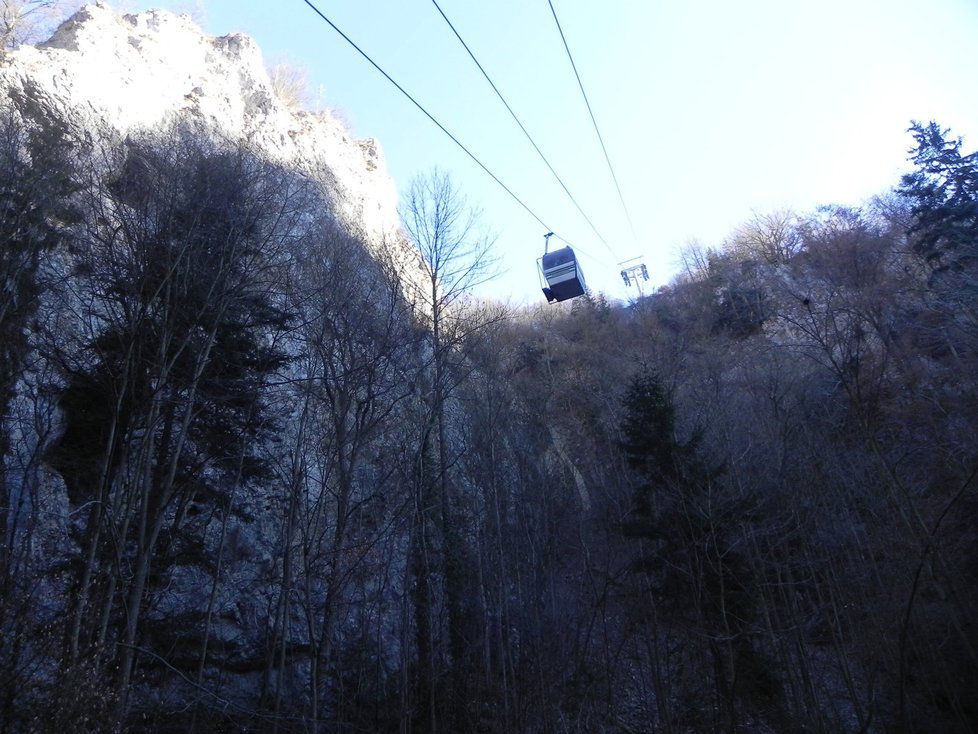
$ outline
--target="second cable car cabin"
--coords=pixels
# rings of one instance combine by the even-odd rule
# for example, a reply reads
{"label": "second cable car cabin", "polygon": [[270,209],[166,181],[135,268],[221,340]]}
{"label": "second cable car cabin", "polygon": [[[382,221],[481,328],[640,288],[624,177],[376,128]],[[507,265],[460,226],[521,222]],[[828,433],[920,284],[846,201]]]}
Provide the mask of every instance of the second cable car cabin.
{"label": "second cable car cabin", "polygon": [[[586,289],[585,281],[576,257],[571,247],[565,247],[549,253],[545,245],[545,252],[539,261],[540,271],[543,279],[546,283],[542,290],[549,303],[553,303],[571,299],[584,294]],[[545,242],[549,245],[549,238],[553,233],[545,235]]]}

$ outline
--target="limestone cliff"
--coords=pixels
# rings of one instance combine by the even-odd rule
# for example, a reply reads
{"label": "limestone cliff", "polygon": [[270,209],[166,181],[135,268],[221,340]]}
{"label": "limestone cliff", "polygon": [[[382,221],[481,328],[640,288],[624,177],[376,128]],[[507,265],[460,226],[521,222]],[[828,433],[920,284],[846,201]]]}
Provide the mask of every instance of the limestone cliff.
{"label": "limestone cliff", "polygon": [[29,99],[94,134],[125,134],[179,118],[198,122],[231,139],[243,141],[270,160],[320,179],[333,190],[339,213],[350,225],[363,231],[374,250],[384,247],[392,252],[408,280],[414,279],[418,255],[398,236],[397,189],[389,176],[379,143],[374,139],[354,140],[344,126],[326,112],[306,112],[292,108],[276,94],[257,44],[245,34],[209,37],[189,18],[158,9],[121,17],[101,3],[84,7],[60,27],[48,41],[35,47],[27,45],[0,57],[0,101]]}

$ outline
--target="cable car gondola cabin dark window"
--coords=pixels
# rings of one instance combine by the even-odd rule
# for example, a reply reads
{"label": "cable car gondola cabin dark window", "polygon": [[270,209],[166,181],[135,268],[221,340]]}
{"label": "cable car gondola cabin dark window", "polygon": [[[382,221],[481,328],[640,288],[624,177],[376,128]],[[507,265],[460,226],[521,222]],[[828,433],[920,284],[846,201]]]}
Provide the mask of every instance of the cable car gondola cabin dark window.
{"label": "cable car gondola cabin dark window", "polygon": [[541,268],[543,276],[547,284],[543,291],[549,302],[559,302],[583,295],[586,288],[585,282],[573,250],[568,246],[543,255],[541,259]]}

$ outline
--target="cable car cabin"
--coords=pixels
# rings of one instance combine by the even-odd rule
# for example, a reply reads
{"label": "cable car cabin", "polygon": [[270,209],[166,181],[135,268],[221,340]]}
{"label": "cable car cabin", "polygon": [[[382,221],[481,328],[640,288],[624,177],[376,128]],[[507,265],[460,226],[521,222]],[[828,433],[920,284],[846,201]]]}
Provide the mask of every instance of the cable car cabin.
{"label": "cable car cabin", "polygon": [[543,277],[546,282],[543,292],[549,303],[564,301],[584,294],[586,286],[580,267],[573,251],[569,246],[544,254],[540,261],[540,266]]}

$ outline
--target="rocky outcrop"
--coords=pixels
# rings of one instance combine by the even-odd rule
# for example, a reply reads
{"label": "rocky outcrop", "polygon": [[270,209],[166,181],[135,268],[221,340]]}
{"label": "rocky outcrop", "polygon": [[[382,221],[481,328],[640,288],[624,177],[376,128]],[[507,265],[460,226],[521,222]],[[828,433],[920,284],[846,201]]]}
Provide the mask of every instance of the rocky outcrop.
{"label": "rocky outcrop", "polygon": [[6,53],[0,60],[0,99],[29,100],[85,129],[122,136],[178,118],[197,122],[232,140],[245,142],[274,162],[303,171],[329,187],[340,214],[349,225],[362,231],[376,252],[382,247],[391,253],[411,281],[418,264],[416,253],[398,235],[397,193],[376,139],[355,140],[343,125],[326,112],[307,112],[295,109],[277,95],[256,42],[242,33],[213,38],[203,33],[189,17],[160,10],[121,16],[100,3],[86,6],[60,26],[48,42]]}

